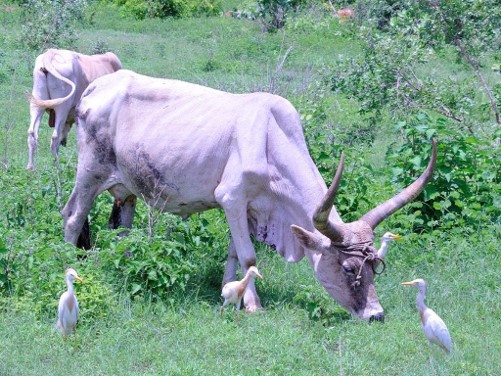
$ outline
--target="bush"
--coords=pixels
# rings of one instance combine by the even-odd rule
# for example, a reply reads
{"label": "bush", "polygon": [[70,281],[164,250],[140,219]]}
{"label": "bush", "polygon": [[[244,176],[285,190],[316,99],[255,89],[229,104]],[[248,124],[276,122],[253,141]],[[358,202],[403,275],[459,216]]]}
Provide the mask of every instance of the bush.
{"label": "bush", "polygon": [[221,0],[140,0],[114,0],[114,3],[120,7],[123,15],[139,19],[152,18],[179,17],[177,18],[206,15],[209,16],[218,14],[222,11]]}
{"label": "bush", "polygon": [[299,10],[302,7],[307,5],[306,0],[257,0],[257,2],[252,1],[244,3],[239,9],[235,9],[232,13],[233,16],[237,18],[245,18],[257,21],[261,26],[264,31],[273,32],[284,27],[286,23],[286,19],[291,12]]}
{"label": "bush", "polygon": [[[124,230],[120,228],[114,232],[106,229],[99,233],[96,248],[99,252],[99,262],[104,270],[109,274],[110,282],[131,297],[140,296],[155,300],[160,299],[167,299],[174,293],[183,293],[187,286],[195,284],[199,281],[208,278],[203,271],[219,268],[225,259],[229,240],[221,237],[222,225],[217,219],[217,213],[205,213],[199,217],[184,221],[169,214],[155,213],[159,216],[152,221],[150,212],[146,215],[149,219],[139,210],[136,219],[139,227],[148,227],[149,236],[145,236],[145,230],[131,229],[126,237],[117,239],[117,235]],[[222,274],[217,276],[222,279]]]}
{"label": "bush", "polygon": [[414,231],[421,228],[432,229],[437,227],[448,228],[458,226],[479,226],[488,221],[497,222],[501,215],[501,176],[499,167],[501,156],[499,149],[487,142],[479,140],[464,130],[452,126],[442,118],[434,120],[423,112],[407,121],[398,122],[397,128],[403,135],[403,143],[394,148],[388,159],[393,167],[393,183],[403,187],[411,183],[425,168],[431,154],[431,138],[437,138],[438,144],[437,164],[433,179],[426,187],[419,199],[411,205],[416,216]]}
{"label": "bush", "polygon": [[74,23],[78,21],[83,21],[84,17],[84,13],[88,5],[87,0],[27,0],[22,2],[24,22],[23,23],[20,42],[25,46],[36,51],[42,51],[51,47],[71,47],[76,39],[76,34],[74,28]]}

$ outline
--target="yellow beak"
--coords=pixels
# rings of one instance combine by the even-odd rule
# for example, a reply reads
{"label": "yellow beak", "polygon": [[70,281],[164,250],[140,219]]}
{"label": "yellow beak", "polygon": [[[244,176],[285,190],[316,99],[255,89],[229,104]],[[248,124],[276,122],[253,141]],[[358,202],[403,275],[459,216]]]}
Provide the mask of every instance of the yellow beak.
{"label": "yellow beak", "polygon": [[261,279],[263,279],[263,276],[261,274],[257,273],[256,272],[256,276],[260,278]]}
{"label": "yellow beak", "polygon": [[391,234],[390,237],[395,240],[398,240],[402,238],[402,236],[394,234]]}
{"label": "yellow beak", "polygon": [[400,283],[402,284],[400,285],[413,286],[415,285],[415,281],[414,280],[412,281]]}

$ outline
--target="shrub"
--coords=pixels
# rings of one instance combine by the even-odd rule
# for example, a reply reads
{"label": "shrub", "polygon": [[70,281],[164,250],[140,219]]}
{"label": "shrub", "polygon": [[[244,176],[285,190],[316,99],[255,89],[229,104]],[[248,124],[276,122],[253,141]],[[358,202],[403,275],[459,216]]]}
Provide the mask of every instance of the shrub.
{"label": "shrub", "polygon": [[41,51],[51,47],[71,47],[76,39],[76,35],[74,25],[75,21],[83,21],[84,17],[84,13],[88,5],[87,0],[26,0],[21,2],[24,20],[21,35],[21,43],[25,46],[36,51]]}
{"label": "shrub", "polygon": [[145,231],[140,229],[132,229],[127,236],[120,239],[116,239],[117,234],[124,230],[120,229],[113,232],[106,229],[98,234],[99,258],[103,268],[109,272],[111,278],[110,282],[124,290],[130,297],[139,296],[147,297],[151,299],[167,299],[173,292],[182,293],[190,282],[203,280],[208,278],[202,271],[214,269],[214,264],[218,268],[225,258],[229,240],[221,237],[222,228],[214,213],[205,213],[187,221],[182,221],[177,217],[167,214],[156,213],[161,216],[152,221],[150,212],[144,219],[144,213],[138,212],[136,218],[139,227],[153,227],[148,230],[149,236],[145,236]]}
{"label": "shrub", "polygon": [[393,167],[393,183],[403,187],[411,183],[425,168],[431,153],[431,138],[438,138],[438,151],[437,164],[433,179],[426,187],[418,200],[411,205],[416,216],[414,231],[420,228],[431,229],[438,227],[447,228],[455,226],[477,226],[489,221],[499,221],[501,213],[501,176],[499,167],[501,156],[499,149],[489,143],[476,138],[468,132],[457,127],[452,127],[443,117],[433,120],[426,113],[421,113],[407,121],[398,122],[397,129],[403,134],[403,143],[393,149],[388,158]]}
{"label": "shrub", "polygon": [[123,15],[140,19],[151,18],[180,17],[178,18],[205,15],[209,16],[219,14],[221,10],[221,0],[139,0],[114,0],[114,3],[120,7]]}
{"label": "shrub", "polygon": [[284,27],[286,23],[286,19],[291,12],[299,10],[301,6],[306,6],[307,2],[304,0],[257,0],[257,2],[252,1],[244,3],[239,9],[235,9],[232,13],[233,16],[237,18],[245,18],[258,21],[264,31],[273,32]]}

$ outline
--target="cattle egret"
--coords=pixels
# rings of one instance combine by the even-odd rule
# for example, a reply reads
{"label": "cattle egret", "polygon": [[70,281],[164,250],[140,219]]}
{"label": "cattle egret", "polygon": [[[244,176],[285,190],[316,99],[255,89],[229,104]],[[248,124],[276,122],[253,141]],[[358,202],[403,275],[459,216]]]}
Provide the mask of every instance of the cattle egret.
{"label": "cattle egret", "polygon": [[59,302],[57,327],[64,336],[65,340],[68,335],[74,333],[78,318],[79,310],[78,302],[74,290],[73,281],[76,280],[81,282],[82,280],[73,268],[68,268],[65,274],[65,278],[68,290],[61,295]]}
{"label": "cattle egret", "polygon": [[222,292],[221,296],[225,299],[220,311],[221,315],[223,314],[224,308],[227,305],[231,303],[236,305],[236,310],[239,311],[240,309],[242,299],[246,288],[251,279],[257,276],[258,278],[263,279],[262,275],[260,274],[258,270],[255,266],[251,266],[242,280],[229,282],[223,286]]}
{"label": "cattle egret", "polygon": [[384,259],[385,256],[387,252],[389,243],[395,240],[397,240],[401,239],[401,236],[399,235],[394,234],[390,232],[386,232],[383,236],[381,240],[381,245],[378,251],[378,258],[383,259]]}
{"label": "cattle egret", "polygon": [[439,346],[448,353],[451,353],[452,345],[451,338],[447,327],[441,318],[430,308],[425,305],[426,289],[426,282],[422,279],[416,279],[412,281],[402,283],[402,285],[410,286],[414,286],[418,288],[416,300],[417,309],[418,309],[422,323],[422,327],[425,335],[428,340],[430,345],[435,344]]}

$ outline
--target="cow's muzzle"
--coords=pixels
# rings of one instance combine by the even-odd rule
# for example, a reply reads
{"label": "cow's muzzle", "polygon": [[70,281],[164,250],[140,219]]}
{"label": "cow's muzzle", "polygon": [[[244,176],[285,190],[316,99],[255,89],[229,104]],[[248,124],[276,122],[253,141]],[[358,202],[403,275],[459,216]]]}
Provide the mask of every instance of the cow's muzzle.
{"label": "cow's muzzle", "polygon": [[376,321],[380,322],[384,322],[384,313],[382,312],[380,312],[374,315],[370,316],[369,321],[370,322]]}

